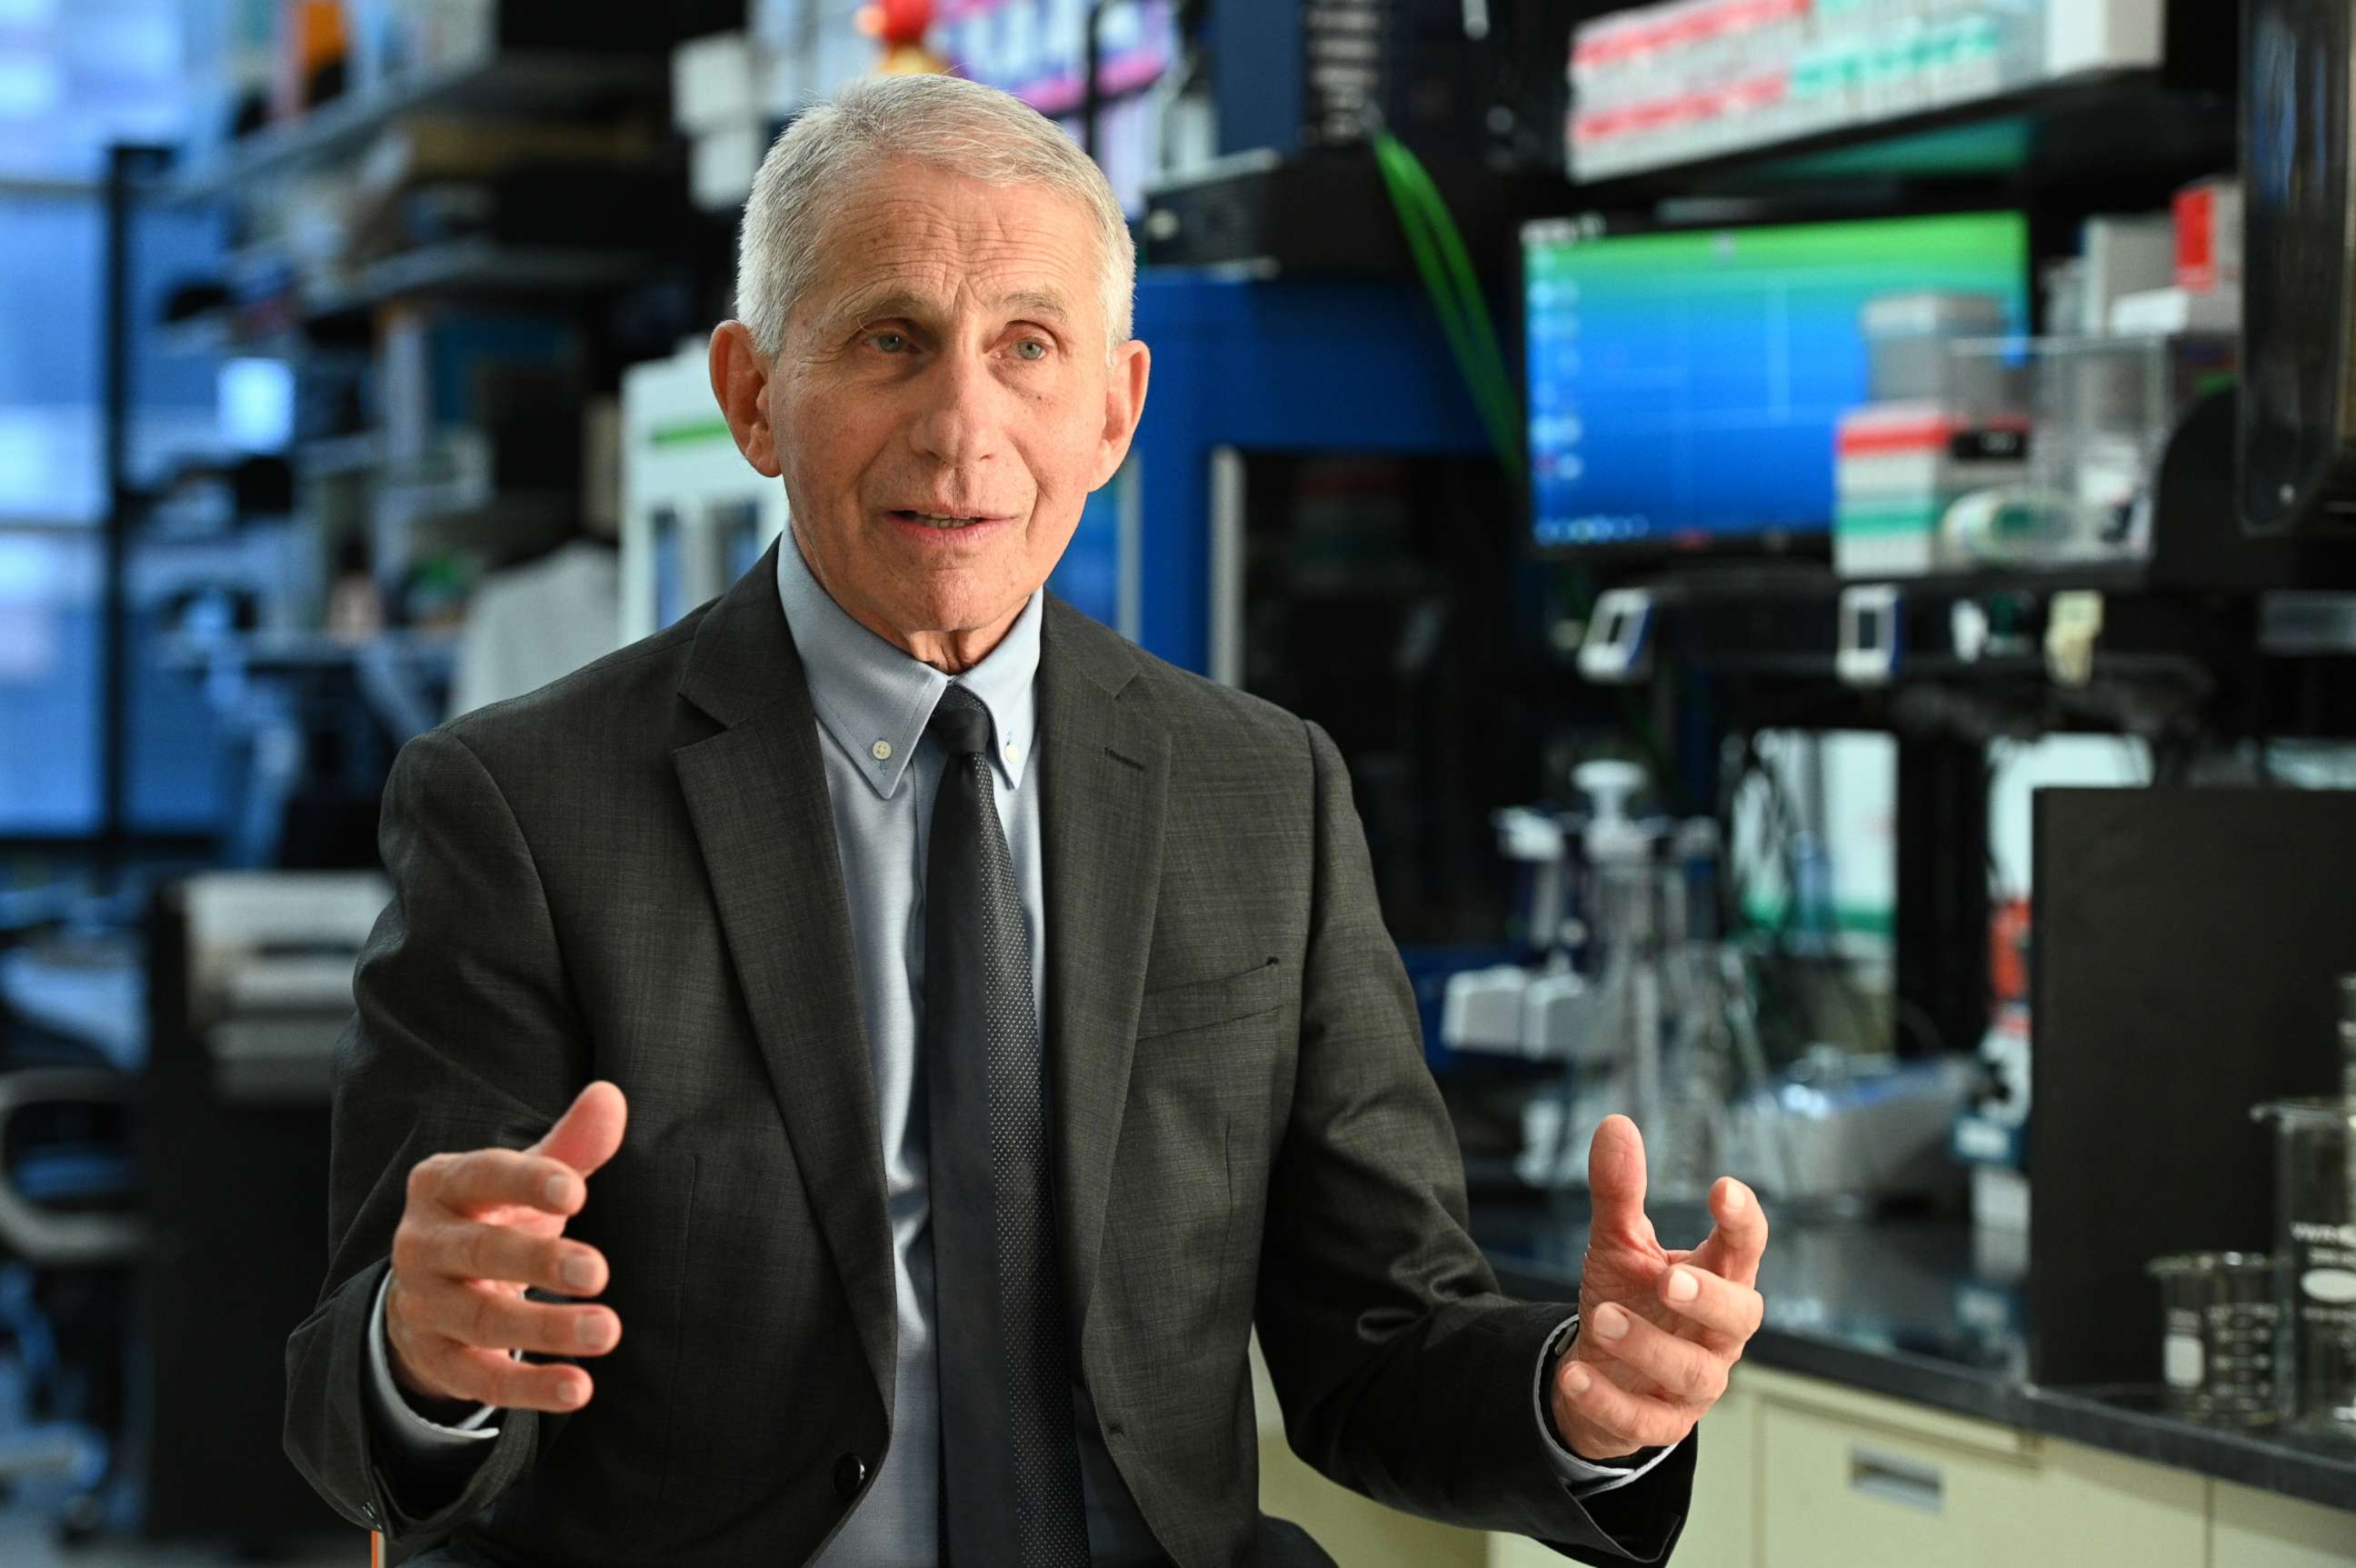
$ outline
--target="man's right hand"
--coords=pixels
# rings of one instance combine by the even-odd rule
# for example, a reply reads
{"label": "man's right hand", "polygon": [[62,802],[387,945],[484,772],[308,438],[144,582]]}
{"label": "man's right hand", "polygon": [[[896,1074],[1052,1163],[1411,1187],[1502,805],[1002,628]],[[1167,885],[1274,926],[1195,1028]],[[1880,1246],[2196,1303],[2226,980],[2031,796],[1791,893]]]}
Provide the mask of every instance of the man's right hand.
{"label": "man's right hand", "polygon": [[489,1148],[431,1155],[410,1172],[405,1208],[393,1240],[384,1319],[393,1376],[405,1391],[419,1398],[551,1412],[571,1412],[587,1403],[594,1386],[584,1369],[516,1360],[513,1350],[563,1356],[601,1356],[620,1342],[619,1316],[608,1307],[525,1301],[528,1287],[569,1296],[596,1296],[607,1283],[607,1264],[595,1248],[562,1239],[566,1220],[586,1203],[586,1179],[619,1150],[626,1120],[626,1101],[616,1084],[600,1080],[588,1085],[547,1135],[526,1151]]}

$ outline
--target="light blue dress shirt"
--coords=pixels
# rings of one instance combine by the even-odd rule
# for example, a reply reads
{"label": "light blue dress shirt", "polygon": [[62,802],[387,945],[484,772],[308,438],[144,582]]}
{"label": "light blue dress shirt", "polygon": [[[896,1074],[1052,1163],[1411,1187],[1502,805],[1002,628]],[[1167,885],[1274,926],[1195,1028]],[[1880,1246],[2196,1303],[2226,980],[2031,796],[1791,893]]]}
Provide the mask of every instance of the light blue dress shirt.
{"label": "light blue dress shirt", "polygon": [[[788,532],[777,553],[778,592],[815,708],[849,910],[877,1103],[896,1272],[898,1348],[891,1444],[862,1502],[819,1562],[863,1568],[931,1568],[937,1561],[938,1428],[926,1112],[917,1073],[923,967],[925,844],[945,758],[924,731],[949,678],[859,625],[818,584]],[[1032,952],[1034,994],[1044,1014],[1044,906],[1037,779],[1036,683],[1044,592],[1034,592],[999,646],[957,679],[990,710],[998,808],[1011,853]],[[1085,1390],[1074,1390],[1093,1562],[1105,1564],[1155,1563],[1162,1557],[1111,1462]],[[391,1379],[380,1288],[371,1341],[370,1402],[379,1430],[413,1451],[437,1451],[496,1438],[489,1405],[448,1426],[419,1415]],[[1533,1387],[1537,1432],[1558,1474],[1582,1498],[1625,1484],[1644,1472],[1583,1462],[1553,1440]]]}

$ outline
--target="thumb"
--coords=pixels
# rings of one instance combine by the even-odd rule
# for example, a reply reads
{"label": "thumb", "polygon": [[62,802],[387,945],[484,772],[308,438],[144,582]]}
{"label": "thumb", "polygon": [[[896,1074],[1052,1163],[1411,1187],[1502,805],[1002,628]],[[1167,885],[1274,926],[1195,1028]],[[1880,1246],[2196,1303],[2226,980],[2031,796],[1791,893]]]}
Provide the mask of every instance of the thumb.
{"label": "thumb", "polygon": [[528,1153],[558,1159],[586,1177],[613,1157],[622,1142],[626,1122],[626,1101],[619,1087],[607,1080],[594,1081],[582,1090],[566,1112]]}
{"label": "thumb", "polygon": [[1590,1145],[1589,1176],[1592,1205],[1591,1230],[1613,1238],[1651,1235],[1644,1207],[1646,1191],[1646,1168],[1643,1139],[1634,1122],[1625,1115],[1612,1114],[1598,1126]]}

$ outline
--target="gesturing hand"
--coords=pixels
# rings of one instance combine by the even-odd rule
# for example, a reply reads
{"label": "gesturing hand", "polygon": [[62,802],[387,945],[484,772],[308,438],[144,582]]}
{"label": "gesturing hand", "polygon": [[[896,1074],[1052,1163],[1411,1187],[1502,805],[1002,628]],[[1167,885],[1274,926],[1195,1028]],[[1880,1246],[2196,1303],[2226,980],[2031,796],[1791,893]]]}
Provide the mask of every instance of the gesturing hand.
{"label": "gesturing hand", "polygon": [[1590,1147],[1590,1178],[1593,1212],[1580,1294],[1580,1323],[1572,1350],[1558,1362],[1549,1394],[1557,1431],[1575,1455],[1601,1461],[1680,1441],[1723,1393],[1730,1369],[1761,1324],[1763,1304],[1755,1283],[1769,1230],[1754,1193],[1730,1176],[1716,1182],[1708,1198],[1716,1227],[1701,1246],[1689,1251],[1664,1251],[1644,1209],[1647,1174],[1642,1139],[1633,1121],[1614,1114],[1599,1127]]}
{"label": "gesturing hand", "polygon": [[586,1203],[586,1178],[615,1155],[623,1139],[627,1106],[619,1087],[601,1080],[588,1085],[544,1138],[524,1151],[492,1148],[431,1155],[410,1171],[404,1213],[395,1232],[386,1305],[387,1337],[394,1377],[403,1389],[421,1397],[562,1412],[585,1405],[594,1388],[585,1369],[565,1365],[537,1365],[512,1359],[512,1350],[571,1356],[604,1354],[618,1344],[621,1325],[611,1308],[527,1302],[528,1287],[576,1297],[597,1294],[607,1283],[606,1262],[595,1249],[561,1240],[567,1219]]}

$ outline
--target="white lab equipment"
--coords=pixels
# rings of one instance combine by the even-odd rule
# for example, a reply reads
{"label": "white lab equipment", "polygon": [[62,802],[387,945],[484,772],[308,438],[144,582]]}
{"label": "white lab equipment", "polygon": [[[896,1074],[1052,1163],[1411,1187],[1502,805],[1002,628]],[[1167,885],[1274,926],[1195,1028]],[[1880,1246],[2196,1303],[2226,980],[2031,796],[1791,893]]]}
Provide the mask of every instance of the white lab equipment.
{"label": "white lab equipment", "polygon": [[705,345],[691,338],[672,358],[635,365],[622,375],[622,541],[620,561],[621,638],[626,643],[651,634],[725,589],[747,570],[787,526],[788,505],[783,483],[755,471],[740,454],[711,390]]}

